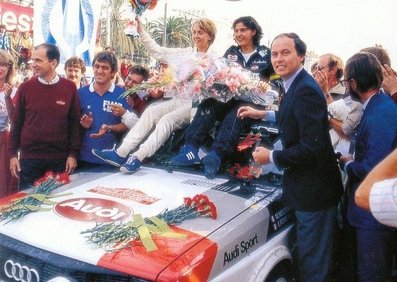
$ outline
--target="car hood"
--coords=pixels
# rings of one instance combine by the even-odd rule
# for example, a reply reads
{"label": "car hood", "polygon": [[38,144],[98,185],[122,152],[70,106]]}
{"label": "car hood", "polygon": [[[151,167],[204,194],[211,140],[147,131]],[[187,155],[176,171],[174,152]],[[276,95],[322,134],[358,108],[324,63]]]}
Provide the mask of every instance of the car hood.
{"label": "car hood", "polygon": [[[103,174],[81,173],[73,176],[71,183],[56,190],[57,197],[53,199],[57,203],[48,210],[32,213],[20,219],[7,223],[3,221],[0,226],[1,233],[38,248],[74,259],[121,272],[148,280],[157,280],[161,274],[162,280],[174,280],[187,275],[193,265],[203,265],[199,275],[200,279],[206,280],[217,252],[217,244],[206,237],[240,213],[242,209],[236,209],[226,204],[226,197],[231,197],[231,203],[238,201],[237,197],[224,193],[217,199],[212,199],[217,207],[219,215],[217,219],[205,218],[199,218],[189,219],[177,225],[171,227],[174,232],[186,234],[186,238],[180,239],[158,236],[152,237],[158,249],[148,252],[141,243],[137,242],[130,248],[115,252],[108,252],[89,243],[81,232],[93,227],[99,222],[123,221],[130,220],[133,215],[140,214],[144,217],[154,216],[167,209],[172,209],[180,206],[183,202],[184,197],[192,197],[198,194],[213,194],[211,190],[226,183],[227,179],[217,179],[209,180],[199,175],[176,172],[171,174],[166,171],[152,168],[143,168],[138,172],[131,175],[124,175],[119,173]],[[8,200],[20,196],[19,193],[6,199]]]}

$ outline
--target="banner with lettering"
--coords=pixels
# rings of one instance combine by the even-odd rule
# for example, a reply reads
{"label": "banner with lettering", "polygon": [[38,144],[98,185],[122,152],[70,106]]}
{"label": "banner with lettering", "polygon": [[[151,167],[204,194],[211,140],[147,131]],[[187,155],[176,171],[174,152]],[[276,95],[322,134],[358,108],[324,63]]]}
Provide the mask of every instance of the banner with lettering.
{"label": "banner with lettering", "polygon": [[95,43],[97,36],[97,28],[100,17],[100,13],[103,0],[34,0],[34,39],[35,45],[45,42],[55,44],[59,47],[61,54],[61,65],[69,58],[73,56],[80,56],[84,61],[87,66],[91,66],[95,50]]}
{"label": "banner with lettering", "polygon": [[0,24],[5,24],[7,31],[11,31],[17,28],[18,29],[23,32],[32,30],[33,26],[33,8],[29,7],[25,7],[18,5],[9,3],[5,3],[1,2],[0,5]]}

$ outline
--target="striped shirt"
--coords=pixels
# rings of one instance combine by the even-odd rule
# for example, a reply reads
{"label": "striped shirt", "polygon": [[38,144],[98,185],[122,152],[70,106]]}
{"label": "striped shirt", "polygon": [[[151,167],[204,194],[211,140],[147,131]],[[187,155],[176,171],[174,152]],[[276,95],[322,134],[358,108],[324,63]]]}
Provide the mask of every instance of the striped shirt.
{"label": "striped shirt", "polygon": [[385,225],[393,227],[397,227],[397,178],[392,178],[381,181],[374,184],[370,192],[369,202],[370,204],[370,209],[374,217],[381,223]]}

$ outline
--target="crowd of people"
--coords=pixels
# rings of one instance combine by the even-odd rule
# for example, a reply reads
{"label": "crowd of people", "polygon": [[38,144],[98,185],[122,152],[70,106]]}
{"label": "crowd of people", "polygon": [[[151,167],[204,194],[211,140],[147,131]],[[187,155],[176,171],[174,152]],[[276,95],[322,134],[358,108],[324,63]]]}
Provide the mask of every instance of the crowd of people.
{"label": "crowd of people", "polygon": [[32,32],[28,30],[22,31],[16,28],[10,31],[7,30],[5,24],[0,24],[0,49],[7,51],[12,57],[15,64],[16,74],[16,79],[15,83],[19,84],[32,76],[32,71],[30,63],[31,56],[33,45],[33,41]]}
{"label": "crowd of people", "polygon": [[[191,29],[194,46],[187,48],[167,48],[159,46],[144,30],[139,20],[137,27],[141,41],[151,56],[161,62],[161,68],[154,71],[144,66],[135,65],[124,58],[120,68],[116,55],[110,50],[97,52],[92,63],[94,78],[92,82],[84,81],[85,63],[78,57],[69,58],[65,64],[65,77],[55,72],[61,58],[59,50],[55,45],[44,43],[33,47],[30,60],[34,75],[21,84],[15,84],[15,67],[19,62],[13,55],[12,46],[0,51],[0,195],[5,196],[18,190],[27,189],[48,170],[71,173],[84,169],[107,169],[111,166],[119,167],[122,173],[132,173],[140,169],[143,161],[154,154],[176,130],[185,129],[184,146],[169,161],[176,166],[190,166],[202,162],[205,176],[210,179],[216,177],[224,158],[235,151],[241,132],[257,120],[276,121],[282,146],[280,150],[259,145],[251,155],[255,162],[262,165],[272,164],[283,171],[283,203],[293,210],[295,221],[294,236],[297,246],[294,271],[298,281],[391,281],[395,243],[396,209],[397,87],[397,74],[392,68],[386,51],[380,46],[365,48],[350,57],[345,65],[337,55],[331,53],[323,54],[313,66],[311,75],[304,68],[307,45],[296,33],[284,33],[276,36],[269,47],[261,45],[262,28],[254,18],[248,16],[236,19],[232,25],[235,43],[224,52],[223,57],[258,75],[264,81],[269,82],[272,76],[278,81],[279,103],[278,111],[272,111],[251,103],[234,98],[225,103],[211,98],[203,100],[191,119],[192,99],[176,97],[168,98],[160,87],[143,92],[134,92],[125,99],[118,99],[125,91],[145,81],[155,81],[164,75],[164,69],[182,54],[198,57],[209,55],[218,56],[210,47],[216,38],[216,25],[212,20],[204,18],[194,21]],[[200,158],[199,149],[217,122],[213,143],[204,157]],[[0,27],[3,47],[12,44]]]}

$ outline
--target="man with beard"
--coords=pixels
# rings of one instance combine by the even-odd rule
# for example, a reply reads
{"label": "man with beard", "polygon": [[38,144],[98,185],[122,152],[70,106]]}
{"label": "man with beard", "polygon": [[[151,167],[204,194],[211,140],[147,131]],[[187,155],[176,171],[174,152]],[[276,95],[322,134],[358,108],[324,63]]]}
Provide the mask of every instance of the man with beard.
{"label": "man with beard", "polygon": [[356,234],[358,281],[387,281],[391,278],[392,242],[393,234],[391,229],[379,223],[370,212],[358,207],[354,201],[355,190],[371,170],[397,146],[397,108],[389,96],[380,90],[383,78],[382,68],[378,60],[374,55],[367,52],[363,52],[353,55],[347,62],[344,73],[345,81],[352,98],[362,102],[364,112],[360,123],[355,132],[353,139],[355,139],[354,158],[350,155],[340,157],[342,167],[348,175],[351,183],[348,207],[348,221],[355,228]]}
{"label": "man with beard", "polygon": [[386,50],[380,45],[376,45],[374,46],[365,48],[360,50],[362,52],[367,52],[371,53],[375,55],[379,61],[382,67],[383,75],[382,88],[384,92],[390,95],[397,105],[397,72],[391,68],[391,61],[389,56]]}

